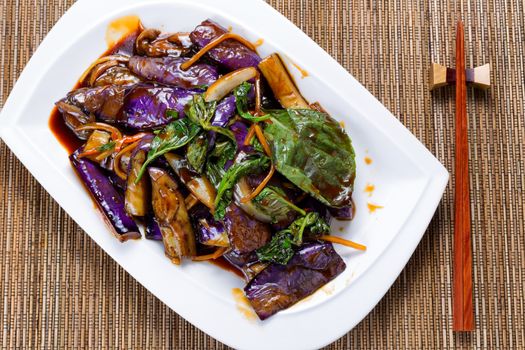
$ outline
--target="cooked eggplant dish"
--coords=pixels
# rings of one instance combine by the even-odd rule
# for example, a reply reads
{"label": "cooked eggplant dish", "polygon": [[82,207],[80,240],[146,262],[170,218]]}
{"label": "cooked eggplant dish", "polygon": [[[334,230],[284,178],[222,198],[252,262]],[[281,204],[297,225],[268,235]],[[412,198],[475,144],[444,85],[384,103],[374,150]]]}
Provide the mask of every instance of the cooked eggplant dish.
{"label": "cooked eggplant dish", "polygon": [[354,152],[350,138],[341,126],[316,103],[310,104],[301,94],[278,54],[260,58],[253,43],[210,20],[205,20],[190,33],[163,33],[159,30],[141,28],[127,36],[91,65],[82,76],[76,88],[56,103],[63,132],[76,140],[76,147],[70,154],[71,164],[97,204],[115,236],[122,242],[142,237],[161,242],[166,256],[175,264],[220,261],[241,272],[246,280],[245,294],[259,318],[263,320],[309,296],[343,272],[346,266],[332,245],[339,244],[365,251],[364,246],[330,234],[331,219],[352,220],[354,213],[352,198],[356,169]]}

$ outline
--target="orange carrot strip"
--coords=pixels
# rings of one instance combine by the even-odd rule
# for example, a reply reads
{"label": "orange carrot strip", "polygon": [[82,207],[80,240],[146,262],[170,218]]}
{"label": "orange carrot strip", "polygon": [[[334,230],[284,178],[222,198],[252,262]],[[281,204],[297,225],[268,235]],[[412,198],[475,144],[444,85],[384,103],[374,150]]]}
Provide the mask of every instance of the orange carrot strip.
{"label": "orange carrot strip", "polygon": [[249,129],[246,137],[244,142],[244,146],[246,146],[250,145],[252,137],[254,136],[255,132],[255,124],[252,124]]}
{"label": "orange carrot strip", "polygon": [[138,133],[138,134],[131,136],[125,136],[117,141],[116,143],[115,150],[117,152],[119,152],[125,144],[129,144],[140,140],[144,137],[148,135],[148,133]]}
{"label": "orange carrot strip", "polygon": [[339,237],[331,236],[322,236],[317,239],[330,242],[343,245],[349,247],[359,250],[364,251],[366,251],[366,246],[359,244],[349,240],[344,239]]}
{"label": "orange carrot strip", "polygon": [[214,253],[206,255],[193,257],[192,260],[195,261],[201,261],[214,260],[222,256],[226,252],[228,248],[224,247],[220,247],[222,248],[218,248]]}
{"label": "orange carrot strip", "polygon": [[82,158],[88,156],[97,154],[100,152],[96,149],[92,149],[83,152],[78,155],[78,158]]}
{"label": "orange carrot strip", "polygon": [[138,141],[128,146],[123,149],[115,156],[114,160],[114,164],[113,166],[115,174],[121,178],[121,179],[126,180],[127,178],[127,173],[122,171],[120,167],[120,161],[123,155],[127,153],[132,151],[138,146],[139,142]]}
{"label": "orange carrot strip", "polygon": [[246,203],[250,201],[256,197],[265,187],[273,176],[275,172],[275,168],[273,164],[272,163],[269,174],[267,176],[255,190],[255,191],[241,199],[241,203]]}
{"label": "orange carrot strip", "polygon": [[196,53],[191,59],[185,62],[180,66],[182,70],[186,70],[192,66],[196,62],[205,54],[212,49],[224,41],[229,39],[233,39],[238,41],[249,48],[249,49],[253,51],[257,51],[253,44],[241,36],[237,34],[231,33],[226,33],[213,40]]}
{"label": "orange carrot strip", "polygon": [[258,124],[255,124],[255,132],[263,148],[268,156],[271,157],[272,155],[271,149],[270,148],[266,140],[262,131],[262,130]]}

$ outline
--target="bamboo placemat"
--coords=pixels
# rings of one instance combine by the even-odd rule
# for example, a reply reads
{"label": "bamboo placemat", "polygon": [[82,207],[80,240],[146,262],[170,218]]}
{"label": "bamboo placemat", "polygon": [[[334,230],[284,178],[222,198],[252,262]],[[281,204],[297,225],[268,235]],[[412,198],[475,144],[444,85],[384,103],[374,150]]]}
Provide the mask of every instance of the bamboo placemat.
{"label": "bamboo placemat", "polygon": [[[525,312],[524,163],[525,3],[521,0],[491,1],[389,0],[269,0],[271,4],[293,21],[340,62],[381,101],[453,172],[454,108],[452,87],[432,94],[427,90],[427,69],[431,61],[453,66],[455,21],[460,15],[466,23],[467,66],[473,67],[488,62],[492,65],[493,88],[483,93],[469,91],[471,176],[476,328],[474,333],[458,335],[452,332],[451,266],[453,237],[453,192],[450,184],[426,234],[408,265],[387,295],[359,326],[328,348],[333,349],[360,348],[378,349],[389,348],[465,348],[510,349],[525,348]],[[4,144],[0,142],[0,343],[2,348],[120,348],[223,349],[223,345],[192,326],[165,306],[113,262],[59,207],[30,175]],[[16,79],[46,33],[74,1],[67,0],[0,0],[0,63],[1,67],[0,106],[4,103]]]}

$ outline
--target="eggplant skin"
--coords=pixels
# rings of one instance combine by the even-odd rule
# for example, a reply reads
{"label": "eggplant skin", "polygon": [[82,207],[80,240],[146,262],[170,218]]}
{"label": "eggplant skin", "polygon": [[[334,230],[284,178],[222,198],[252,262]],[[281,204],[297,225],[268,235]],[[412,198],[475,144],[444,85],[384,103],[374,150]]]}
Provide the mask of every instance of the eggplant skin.
{"label": "eggplant skin", "polygon": [[267,244],[271,238],[271,234],[270,227],[266,224],[254,219],[245,213],[244,211],[234,204],[231,204],[226,211],[224,222],[228,234],[231,247],[237,253],[242,254],[249,253]]}
{"label": "eggplant skin", "polygon": [[149,81],[154,81],[163,84],[172,85],[188,89],[206,85],[212,85],[218,78],[218,72],[217,67],[206,64],[199,63],[191,66],[188,70],[182,70],[180,67],[183,63],[189,60],[188,58],[175,58],[171,57],[155,58],[136,56],[130,58],[128,65],[130,70],[137,75]]}
{"label": "eggplant skin", "polygon": [[137,239],[141,237],[140,232],[136,224],[130,216],[126,213],[124,205],[124,199],[120,193],[116,190],[109,179],[98,165],[84,158],[78,158],[78,154],[83,150],[79,149],[69,157],[74,168],[82,181],[85,185],[100,208],[113,229],[115,236],[122,242],[132,239]]}
{"label": "eggplant skin", "polygon": [[166,171],[159,168],[149,168],[148,170],[152,183],[152,203],[154,213],[162,234],[166,255],[176,264],[180,264],[183,257],[192,257],[196,255],[196,246],[195,237],[184,202],[184,198],[179,191],[177,183]]}
{"label": "eggplant skin", "polygon": [[314,243],[304,244],[295,254],[287,265],[272,264],[254,277],[247,285],[244,290],[247,297],[255,311],[261,320],[265,320],[278,312],[288,308],[310,295],[335,278],[345,270],[346,266],[343,260],[335,251],[331,243]]}
{"label": "eggplant skin", "polygon": [[[257,67],[261,59],[258,54],[236,40],[229,39],[223,42],[208,52],[209,57],[220,64],[224,68],[231,71],[237,70],[241,68],[252,67]],[[227,30],[218,24],[208,19],[195,28],[195,29],[190,35],[191,42],[199,48],[202,48],[210,42],[223,34],[227,33]]]}

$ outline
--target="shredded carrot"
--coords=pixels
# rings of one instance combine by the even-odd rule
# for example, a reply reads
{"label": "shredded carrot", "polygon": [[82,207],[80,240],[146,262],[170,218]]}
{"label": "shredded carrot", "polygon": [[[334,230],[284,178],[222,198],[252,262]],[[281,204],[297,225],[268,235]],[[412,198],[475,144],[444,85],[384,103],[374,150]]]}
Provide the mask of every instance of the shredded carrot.
{"label": "shredded carrot", "polygon": [[121,139],[122,135],[120,131],[115,127],[108,124],[97,122],[93,122],[95,123],[90,123],[80,127],[76,129],[76,131],[97,130],[103,130],[111,133],[111,136],[113,140]]}
{"label": "shredded carrot", "polygon": [[129,144],[140,140],[144,137],[150,134],[146,133],[138,133],[138,134],[131,136],[125,136],[122,138],[116,141],[115,152],[119,152],[125,144]]}
{"label": "shredded carrot", "polygon": [[114,160],[114,164],[113,166],[115,174],[121,178],[122,179],[126,181],[127,177],[127,175],[125,171],[124,173],[120,167],[120,161],[123,155],[132,151],[138,146],[139,142],[138,141],[128,146],[123,149],[115,156]]}
{"label": "shredded carrot", "polygon": [[201,261],[214,260],[222,256],[226,252],[228,248],[224,247],[219,247],[214,253],[206,255],[201,256],[197,256],[191,259],[194,261]]}
{"label": "shredded carrot", "polygon": [[205,54],[212,49],[224,41],[229,39],[233,39],[241,43],[253,51],[257,51],[256,50],[255,46],[250,42],[241,36],[237,34],[231,33],[225,33],[210,42],[206,45],[200,50],[189,60],[183,63],[180,67],[182,70],[186,70],[192,66],[196,62]]}
{"label": "shredded carrot", "polygon": [[334,236],[322,236],[317,239],[330,242],[343,245],[349,247],[359,250],[364,251],[366,251],[366,246],[359,244],[349,240]]}
{"label": "shredded carrot", "polygon": [[255,191],[241,199],[241,203],[246,203],[250,201],[256,197],[265,187],[273,176],[275,172],[275,168],[273,164],[272,163],[269,174],[267,176],[255,190]]}
{"label": "shredded carrot", "polygon": [[244,146],[246,146],[250,145],[252,139],[255,133],[255,125],[257,124],[252,124],[249,129],[246,137],[244,142]]}
{"label": "shredded carrot", "polygon": [[108,150],[98,155],[95,159],[95,160],[100,162],[101,161],[108,157],[115,152],[113,151],[115,150]]}
{"label": "shredded carrot", "polygon": [[83,152],[78,155],[78,158],[82,158],[93,155],[100,153],[99,152],[95,147],[95,149],[91,149]]}
{"label": "shredded carrot", "polygon": [[271,157],[272,155],[271,149],[270,148],[265,138],[262,130],[258,124],[257,125],[256,123],[254,128],[258,139],[263,147],[263,148],[268,156]]}

